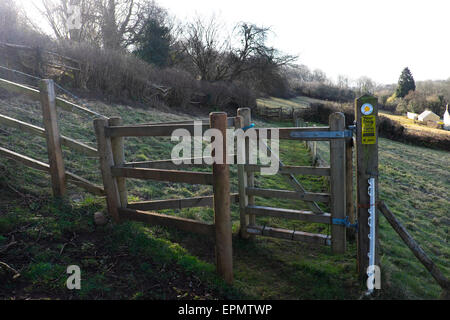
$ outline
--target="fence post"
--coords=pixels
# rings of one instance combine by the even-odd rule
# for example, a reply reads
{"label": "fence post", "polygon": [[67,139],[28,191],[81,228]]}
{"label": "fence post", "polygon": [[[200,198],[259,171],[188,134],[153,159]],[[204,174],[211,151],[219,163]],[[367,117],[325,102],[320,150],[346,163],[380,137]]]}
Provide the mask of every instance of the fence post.
{"label": "fence post", "polygon": [[56,99],[53,80],[49,80],[41,80],[39,84],[40,92],[40,100],[42,108],[43,120],[45,131],[51,178],[53,195],[57,197],[62,197],[66,194],[66,190],[65,181],[66,183],[64,164],[62,153],[59,130],[57,122]]}
{"label": "fence post", "polygon": [[[378,201],[378,127],[378,112],[377,99],[369,95],[365,95],[355,100],[355,115],[357,131],[356,138],[357,181],[356,187],[357,203],[358,236],[357,240],[358,254],[358,271],[361,279],[365,279],[369,260],[368,256],[369,250],[369,240],[368,236],[370,231],[368,223],[370,198],[368,194],[368,179],[372,177],[375,178],[376,204]],[[378,214],[375,222],[376,234],[376,244],[378,240]],[[378,253],[376,250],[375,255],[375,264],[378,265]]]}
{"label": "fence post", "polygon": [[106,138],[105,129],[108,125],[108,119],[94,119],[94,126],[97,140],[99,159],[105,193],[106,195],[107,208],[109,213],[112,217],[114,222],[120,222],[118,211],[118,207],[120,206],[120,198],[117,183],[117,179],[114,178],[111,173],[111,168],[114,164],[114,158],[112,148],[111,138],[107,137]]}
{"label": "fence post", "polygon": [[[346,203],[345,190],[345,140],[341,139],[335,139],[330,141],[330,149],[331,187],[331,212],[332,218],[341,219],[345,218]],[[331,228],[332,246],[333,253],[344,253],[346,249],[346,226],[340,225],[332,224]],[[330,131],[341,131],[345,130],[345,115],[339,111],[330,115],[329,120]]]}
{"label": "fence post", "polygon": [[[237,115],[242,117],[243,119],[243,127],[247,127],[251,125],[251,109],[249,108],[239,108],[237,111]],[[246,163],[248,164],[249,163],[250,155],[250,142],[249,138],[245,138],[245,155]],[[247,172],[247,186],[250,187],[254,187],[254,173],[252,172]],[[256,225],[256,219],[255,215],[250,214],[252,215],[249,215],[249,225]],[[254,196],[248,196],[248,205],[254,205]],[[254,236],[250,237],[254,238]]]}
{"label": "fence post", "polygon": [[[124,137],[112,137],[111,142],[114,164],[117,166],[123,165],[125,161],[124,148]],[[126,208],[128,203],[127,196],[126,182],[126,178],[122,177],[117,177],[117,184],[120,200],[120,205],[122,208]],[[110,126],[119,126],[123,124],[122,118],[118,117],[111,117],[108,122]]]}
{"label": "fence post", "polygon": [[[248,205],[248,198],[247,194],[246,189],[248,185],[247,180],[247,176],[245,170],[245,164],[237,163],[238,185],[239,199],[240,221],[240,230],[239,234],[241,238],[246,239],[250,238],[248,233],[247,228],[249,223],[249,219],[246,213],[246,208]],[[243,120],[243,116],[236,116],[235,129],[241,129],[244,127]],[[238,145],[236,148],[239,149],[243,147]],[[238,154],[241,151],[237,150]],[[245,149],[245,142],[244,147]]]}
{"label": "fence post", "polygon": [[[350,223],[355,224],[355,212],[354,208],[353,189],[353,147],[354,145],[353,138],[346,141],[346,211],[349,218]],[[349,232],[353,237],[355,233],[353,229],[349,229]]]}
{"label": "fence post", "polygon": [[[219,130],[222,134],[223,158],[221,163],[214,162],[213,167],[213,180],[215,233],[216,241],[215,245],[216,249],[216,266],[218,274],[228,283],[232,284],[233,280],[232,251],[232,231],[230,209],[230,189],[229,164],[226,163],[227,159],[227,137],[226,133],[227,125],[227,114],[224,112],[214,112],[210,114],[210,127]],[[212,155],[214,158],[214,149]]]}

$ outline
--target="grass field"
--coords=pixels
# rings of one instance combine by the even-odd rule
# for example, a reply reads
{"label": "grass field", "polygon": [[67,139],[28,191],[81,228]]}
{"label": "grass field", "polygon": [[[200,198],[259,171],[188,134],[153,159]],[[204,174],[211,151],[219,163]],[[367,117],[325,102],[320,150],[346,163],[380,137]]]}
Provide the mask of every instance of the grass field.
{"label": "grass field", "polygon": [[[438,265],[448,278],[450,274],[450,248],[449,244],[450,210],[450,198],[448,194],[450,187],[450,153],[446,151],[441,151],[402,143],[386,139],[380,138],[379,144],[380,178],[380,197],[390,208],[427,253]],[[384,273],[389,283],[393,283],[395,288],[402,291],[407,297],[416,298],[438,298],[440,289],[425,269],[417,260],[389,225],[385,219],[381,217],[380,222],[381,231],[380,236],[382,255],[382,260]],[[329,142],[318,142],[317,147],[319,156],[329,163]],[[446,134],[450,132],[417,125],[409,123],[410,126],[418,127],[422,130],[434,130],[441,134]],[[408,125],[403,117],[393,116],[395,121],[402,121],[402,125]],[[293,100],[307,102],[310,98],[300,97]],[[291,100],[284,104],[286,108],[292,105]],[[277,105],[283,104],[283,99],[277,99]],[[309,126],[321,124],[307,123]]]}
{"label": "grass field", "polygon": [[[205,299],[228,298],[283,299],[354,299],[360,297],[364,288],[357,280],[355,260],[357,246],[351,241],[346,255],[333,255],[330,248],[267,238],[245,241],[238,238],[239,217],[236,205],[232,209],[235,284],[232,288],[223,284],[214,274],[214,244],[210,239],[160,227],[147,227],[137,223],[126,223],[120,226],[94,227],[92,216],[95,211],[104,210],[104,200],[86,194],[74,187],[70,187],[70,203],[60,203],[47,199],[50,194],[49,176],[2,158],[0,162],[2,195],[0,199],[0,259],[21,273],[21,277],[13,281],[10,274],[0,274],[0,297],[6,299],[16,298],[135,299]],[[450,179],[445,164],[449,162],[448,153],[409,146],[381,140],[381,193],[383,198],[448,275],[448,193]],[[384,220],[380,218],[383,256],[383,289],[378,298],[438,298],[439,291],[432,279],[388,226]],[[211,188],[188,185],[130,180],[128,186],[130,201],[206,195],[211,194]],[[109,106],[96,102],[91,104],[92,108],[106,115],[121,115],[126,123],[133,123],[191,118],[189,114],[163,112],[154,109],[142,110],[119,105]],[[170,158],[171,142],[166,139],[140,139],[129,138],[126,142],[126,161],[137,161]],[[46,154],[43,139],[31,137],[16,130],[8,129],[0,135],[0,146],[46,161]],[[20,98],[0,99],[0,113],[40,125],[39,105]],[[61,133],[94,145],[95,138],[92,133],[92,119],[60,113]],[[84,157],[65,149],[64,156],[69,170],[100,183],[97,159]],[[302,143],[286,141],[281,146],[281,158],[286,164],[309,165],[312,159]],[[324,225],[264,218],[258,223],[327,234],[329,229]],[[80,264],[83,274],[82,291],[76,292],[65,290],[65,267],[69,264]],[[165,211],[166,213],[212,222],[214,212],[208,208]],[[326,180],[308,176],[298,176],[308,191],[326,191],[328,187]],[[306,207],[304,202],[257,198],[257,204],[299,209]],[[288,185],[280,176],[256,177],[257,186],[287,189]],[[290,125],[289,123],[269,123],[256,121],[257,126]],[[236,191],[236,178],[232,179],[232,191]],[[416,170],[427,171],[416,178]],[[234,178],[236,169],[231,167]]]}
{"label": "grass field", "polygon": [[412,119],[408,119],[406,116],[400,115],[395,115],[385,112],[380,112],[380,115],[384,116],[399,123],[406,128],[407,131],[426,133],[433,135],[442,135],[447,136],[449,140],[450,138],[450,131],[441,129],[432,128],[422,124],[416,123]]}

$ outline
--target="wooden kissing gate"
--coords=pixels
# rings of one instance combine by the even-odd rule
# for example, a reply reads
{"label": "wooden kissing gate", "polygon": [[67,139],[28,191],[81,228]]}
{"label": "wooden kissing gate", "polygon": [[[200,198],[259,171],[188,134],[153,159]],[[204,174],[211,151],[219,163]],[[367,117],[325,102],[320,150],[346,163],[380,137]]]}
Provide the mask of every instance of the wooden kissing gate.
{"label": "wooden kissing gate", "polygon": [[[171,136],[175,129],[187,129],[193,136],[195,132],[193,121],[185,121],[155,124],[123,125],[121,118],[99,119],[94,120],[102,175],[108,210],[115,222],[133,220],[155,225],[174,227],[183,230],[215,237],[217,273],[228,283],[233,282],[232,253],[232,236],[230,202],[239,203],[240,215],[240,236],[245,239],[257,236],[264,236],[331,246],[333,253],[342,255],[346,250],[346,230],[352,227],[358,229],[358,268],[361,278],[365,277],[369,261],[369,214],[368,179],[373,176],[377,182],[377,110],[375,97],[363,96],[355,104],[356,127],[346,128],[344,113],[330,114],[328,127],[263,128],[279,130],[279,140],[330,141],[330,167],[287,166],[275,155],[279,165],[279,174],[285,177],[294,190],[263,189],[255,186],[254,175],[265,165],[249,164],[250,137],[245,137],[245,163],[237,164],[239,194],[230,194],[229,166],[226,162],[227,153],[226,136],[227,127],[255,130],[258,138],[262,129],[252,127],[250,108],[239,108],[236,117],[228,118],[225,112],[211,112],[209,120],[202,120],[202,133],[209,128],[221,130],[223,138],[223,164],[212,163],[212,172],[196,172],[181,170],[205,165],[186,164],[176,165],[170,160],[135,162],[124,162],[124,137]],[[125,178],[144,179],[182,183],[213,185],[213,196],[180,199],[160,200],[128,203]],[[331,225],[331,236],[257,225],[256,216],[268,216]],[[153,210],[176,209],[203,206],[214,207],[214,224],[152,212]],[[295,210],[255,205],[255,196],[307,201],[310,210]],[[329,177],[330,193],[309,193],[296,178],[297,174]],[[353,200],[353,149],[356,145],[357,184],[356,207]],[[360,108],[367,105],[372,108],[369,114],[373,122],[360,127],[364,117]],[[329,203],[330,213],[324,212],[317,202]],[[356,139],[352,136],[356,129]]]}

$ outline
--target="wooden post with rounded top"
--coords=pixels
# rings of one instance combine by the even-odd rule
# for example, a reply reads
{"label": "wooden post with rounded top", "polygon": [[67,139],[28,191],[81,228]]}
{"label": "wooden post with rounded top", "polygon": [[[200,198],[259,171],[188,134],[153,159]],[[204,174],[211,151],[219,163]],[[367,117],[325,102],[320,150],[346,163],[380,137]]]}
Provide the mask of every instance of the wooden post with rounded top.
{"label": "wooden post with rounded top", "polygon": [[[222,137],[216,137],[222,139],[222,143],[220,144],[223,148],[221,163],[216,163],[216,158],[213,167],[213,181],[214,203],[215,241],[216,255],[216,266],[218,274],[228,283],[233,283],[232,242],[232,230],[230,210],[230,187],[229,166],[226,162],[227,158],[226,133],[227,125],[227,114],[223,112],[214,112],[210,114],[210,127],[221,131]],[[215,157],[214,149],[211,157]]]}
{"label": "wooden post with rounded top", "polygon": [[65,171],[60,138],[60,134],[57,122],[56,97],[53,80],[49,80],[41,80],[39,84],[40,92],[40,100],[42,108],[43,122],[45,130],[50,171],[53,195],[56,197],[63,197],[66,193],[66,184]]}

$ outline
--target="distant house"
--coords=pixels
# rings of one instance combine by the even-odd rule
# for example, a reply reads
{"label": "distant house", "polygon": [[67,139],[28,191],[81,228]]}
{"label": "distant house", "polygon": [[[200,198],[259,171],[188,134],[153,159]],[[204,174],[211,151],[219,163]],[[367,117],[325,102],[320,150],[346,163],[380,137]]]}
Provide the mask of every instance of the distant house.
{"label": "distant house", "polygon": [[430,110],[426,110],[418,116],[418,119],[419,121],[427,123],[429,121],[431,121],[436,122],[440,120],[440,117],[431,111]]}
{"label": "distant house", "polygon": [[443,120],[444,124],[443,128],[446,130],[450,130],[450,114],[448,109],[449,105],[447,103],[445,114],[444,112]]}
{"label": "distant house", "polygon": [[407,112],[407,117],[408,119],[417,120],[419,115],[416,113],[411,112]]}

